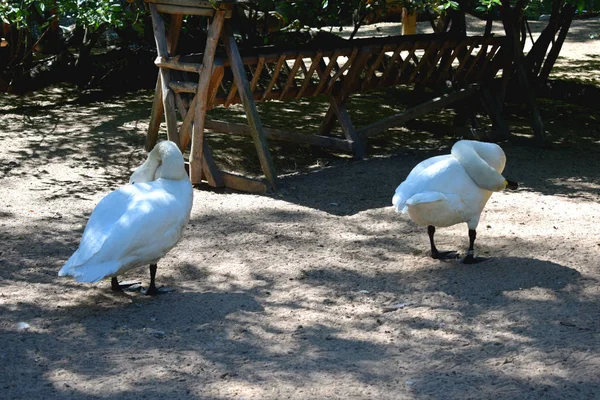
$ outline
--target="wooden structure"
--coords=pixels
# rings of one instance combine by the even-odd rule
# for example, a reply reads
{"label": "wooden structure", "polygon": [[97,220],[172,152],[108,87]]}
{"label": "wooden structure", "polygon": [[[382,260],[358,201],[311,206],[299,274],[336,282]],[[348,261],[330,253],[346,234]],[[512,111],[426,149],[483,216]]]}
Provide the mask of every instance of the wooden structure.
{"label": "wooden structure", "polygon": [[[340,39],[330,44],[299,45],[292,49],[269,47],[255,47],[240,53],[230,25],[230,18],[237,4],[248,0],[221,0],[216,9],[206,0],[146,0],[150,5],[158,54],[156,65],[160,68],[147,140],[148,151],[156,143],[158,130],[164,112],[168,138],[176,142],[183,151],[190,145],[190,178],[194,184],[206,180],[211,186],[225,186],[241,190],[260,192],[266,189],[263,183],[219,171],[213,160],[210,147],[205,140],[205,129],[249,136],[253,138],[262,169],[272,187],[276,188],[276,176],[266,139],[284,140],[332,148],[353,153],[357,157],[363,157],[367,137],[477,93],[479,84],[492,79],[507,66],[504,37],[456,37],[449,35],[419,35],[347,40]],[[346,109],[346,104],[351,94],[398,85],[443,85],[448,81],[463,88],[419,105],[402,113],[358,129],[354,127]],[[328,95],[330,106],[318,134],[308,135],[263,127],[256,109],[256,102],[296,99],[320,95]],[[184,14],[206,16],[210,21],[205,48],[201,55],[176,55],[175,50]],[[206,111],[218,105],[227,106],[242,102],[248,121],[247,125],[206,119]],[[344,137],[329,136],[336,121],[340,124]],[[169,30],[167,34],[162,14],[170,15]],[[224,52],[216,50],[219,40],[223,42]],[[180,112],[182,120],[178,125],[176,111]]]}

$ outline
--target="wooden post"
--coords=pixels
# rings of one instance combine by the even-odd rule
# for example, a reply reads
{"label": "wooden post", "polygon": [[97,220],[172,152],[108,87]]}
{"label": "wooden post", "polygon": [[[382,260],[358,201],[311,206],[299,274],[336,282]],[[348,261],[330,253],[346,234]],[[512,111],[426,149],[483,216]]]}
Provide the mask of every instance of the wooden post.
{"label": "wooden post", "polygon": [[353,145],[354,155],[354,159],[361,159],[365,156],[366,147],[364,141],[357,133],[344,104],[338,104],[336,99],[332,96],[330,99],[330,106],[338,120],[342,128],[342,130],[347,140],[351,141]]}
{"label": "wooden post", "polygon": [[514,12],[522,10],[522,4],[518,3],[515,7],[515,9],[511,8],[508,0],[502,0],[501,14],[504,27],[509,43],[509,46],[520,89],[530,107],[532,120],[532,126],[537,144],[541,146],[547,145],[547,139],[545,136],[544,125],[535,98],[535,94],[533,89],[530,84],[524,65],[524,58],[522,48],[520,47],[516,24],[517,20]]}
{"label": "wooden post", "polygon": [[204,125],[206,114],[209,86],[213,71],[214,58],[218,42],[224,22],[226,9],[221,8],[215,11],[214,17],[209,29],[203,59],[203,69],[200,74],[198,87],[196,94],[196,101],[194,107],[194,119],[191,150],[190,151],[190,179],[193,184],[201,183],[202,175],[204,140]]}
{"label": "wooden post", "polygon": [[249,126],[252,130],[252,134],[255,145],[261,166],[266,177],[275,191],[276,187],[276,175],[273,163],[260,119],[249,84],[237,44],[229,27],[226,27],[225,38],[225,48],[230,62],[231,68],[247,118]]}
{"label": "wooden post", "polygon": [[360,75],[367,61],[371,54],[371,48],[362,48],[356,56],[347,74],[344,79],[342,88],[338,94],[330,96],[330,106],[321,124],[319,131],[320,135],[325,135],[332,130],[335,119],[339,121],[346,139],[353,142],[354,157],[358,159],[364,157],[366,150],[366,145],[363,139],[357,133],[347,112],[345,105],[349,98],[359,84]]}
{"label": "wooden post", "polygon": [[438,109],[476,94],[478,90],[478,85],[474,84],[455,92],[449,93],[420,104],[401,113],[384,118],[376,122],[359,129],[358,133],[360,137],[365,137],[382,132],[389,128],[394,127]]}
{"label": "wooden post", "polygon": [[[169,87],[170,73],[168,68],[160,68],[160,85],[162,96],[162,104],[164,109],[167,128],[167,133],[168,139],[176,143],[180,146],[179,134],[177,130],[177,118],[175,110],[175,106],[174,95],[172,91]],[[149,4],[152,17],[154,33],[158,56],[165,60],[169,60],[169,54],[164,22],[157,9],[155,4]],[[157,117],[156,111],[153,117]]]}
{"label": "wooden post", "polygon": [[416,10],[409,10],[405,8],[402,8],[402,22],[401,27],[402,31],[402,35],[411,35],[416,34],[417,18],[417,14]]}
{"label": "wooden post", "polygon": [[[159,72],[155,88],[155,92],[151,111],[150,122],[148,128],[145,144],[146,151],[150,151],[154,147],[158,140],[158,133],[164,111],[162,99],[162,88],[161,73]],[[167,49],[169,55],[175,53],[183,19],[183,15],[171,15],[171,21],[168,33],[167,34]]]}

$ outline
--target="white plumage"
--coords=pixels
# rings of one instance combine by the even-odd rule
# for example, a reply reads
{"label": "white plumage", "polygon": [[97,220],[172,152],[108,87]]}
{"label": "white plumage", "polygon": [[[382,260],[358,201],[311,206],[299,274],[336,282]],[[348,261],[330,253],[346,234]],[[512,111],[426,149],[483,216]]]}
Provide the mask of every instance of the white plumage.
{"label": "white plumage", "polygon": [[456,252],[439,252],[435,247],[433,237],[436,227],[445,227],[464,222],[468,223],[470,244],[464,263],[472,263],[482,260],[473,257],[473,246],[480,217],[484,207],[493,192],[502,190],[507,187],[516,188],[516,184],[506,180],[501,174],[505,167],[506,157],[502,149],[496,144],[464,140],[456,142],[450,154],[430,158],[421,162],[410,172],[405,181],[398,186],[392,200],[395,210],[407,214],[418,225],[427,226],[430,239],[432,258],[455,258]]}
{"label": "white plumage", "polygon": [[79,282],[95,282],[107,277],[113,277],[112,288],[118,291],[119,287],[116,276],[141,265],[150,264],[151,282],[147,294],[157,294],[154,279],[156,271],[156,264],[180,239],[190,216],[193,197],[193,189],[185,170],[183,156],[174,142],[164,141],[157,144],[149,154],[148,159],[131,175],[130,184],[112,192],[102,199],[93,211],[84,231],[79,247],[59,272],[59,276],[71,275]]}

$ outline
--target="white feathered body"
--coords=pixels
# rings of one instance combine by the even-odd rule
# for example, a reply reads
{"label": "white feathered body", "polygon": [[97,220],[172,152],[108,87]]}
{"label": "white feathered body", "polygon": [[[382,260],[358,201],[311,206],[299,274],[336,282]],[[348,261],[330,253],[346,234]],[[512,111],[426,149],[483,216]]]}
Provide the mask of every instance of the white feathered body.
{"label": "white feathered body", "polygon": [[[459,141],[453,148],[452,154],[433,157],[419,163],[398,187],[392,200],[395,210],[407,214],[416,224],[424,226],[446,227],[459,223],[466,222],[470,229],[475,229],[478,225],[482,210],[493,192],[504,188],[504,179],[500,174],[504,167],[505,155],[498,145],[468,141]],[[472,151],[473,148],[479,150],[482,155]],[[488,153],[494,153],[491,157]]]}
{"label": "white feathered body", "polygon": [[[184,169],[184,162],[181,153],[172,142],[165,141],[158,144],[151,153],[147,161],[133,173],[131,183],[112,192],[102,199],[93,211],[84,231],[79,247],[59,271],[59,276],[71,275],[79,282],[95,282],[107,277],[117,276],[133,268],[148,264],[154,264],[178,243],[189,219],[193,201],[193,189]],[[168,175],[173,179],[166,179],[160,176]]]}

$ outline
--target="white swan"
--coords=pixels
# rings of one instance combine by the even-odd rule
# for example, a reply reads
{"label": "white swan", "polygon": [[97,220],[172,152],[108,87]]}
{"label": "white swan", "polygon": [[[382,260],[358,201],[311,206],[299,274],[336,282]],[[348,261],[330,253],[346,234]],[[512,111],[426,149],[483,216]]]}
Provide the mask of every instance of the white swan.
{"label": "white swan", "polygon": [[474,257],[473,247],[476,236],[476,231],[483,208],[493,192],[507,188],[516,190],[517,184],[505,179],[501,174],[505,167],[506,159],[504,151],[496,144],[465,140],[461,140],[454,145],[449,155],[436,156],[423,161],[417,165],[397,188],[392,200],[396,212],[407,213],[416,224],[428,227],[432,257],[437,259],[457,257],[457,252],[439,252],[435,246],[434,241],[435,227],[445,227],[463,222],[467,223],[469,230],[469,248],[463,263],[476,263],[485,259]]}
{"label": "white swan", "polygon": [[149,263],[151,280],[145,294],[158,294],[155,282],[157,263],[180,239],[190,216],[193,197],[193,189],[185,170],[183,156],[176,144],[169,141],[164,141],[157,144],[149,154],[147,160],[131,175],[130,184],[113,191],[101,200],[93,211],[84,231],[79,247],[59,271],[58,276],[73,276],[78,282],[95,282],[110,276],[112,290],[123,290],[116,277],[131,269]]}

